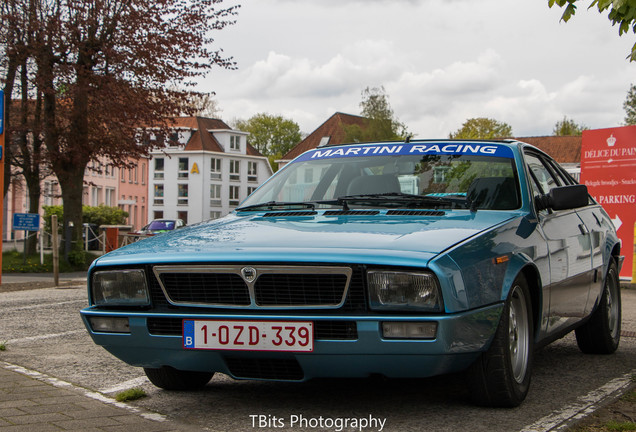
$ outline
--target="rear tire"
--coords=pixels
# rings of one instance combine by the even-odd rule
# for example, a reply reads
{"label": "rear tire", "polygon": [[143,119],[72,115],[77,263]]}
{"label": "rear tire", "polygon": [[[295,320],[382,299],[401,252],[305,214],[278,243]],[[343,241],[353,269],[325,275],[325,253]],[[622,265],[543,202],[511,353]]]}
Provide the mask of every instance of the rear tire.
{"label": "rear tire", "polygon": [[523,275],[519,275],[514,282],[503,310],[499,325],[489,348],[468,370],[468,382],[471,398],[474,403],[481,406],[504,407],[515,407],[521,404],[527,395],[530,383],[533,359],[534,339],[532,307],[527,281]]}
{"label": "rear tire", "polygon": [[578,346],[583,353],[590,354],[610,354],[616,351],[620,342],[621,320],[621,301],[619,277],[617,267],[613,259],[607,273],[600,302],[588,321],[575,331]]}
{"label": "rear tire", "polygon": [[211,379],[214,374],[213,372],[203,372],[178,370],[168,366],[163,366],[159,368],[144,368],[144,372],[153,385],[168,390],[194,390],[203,388]]}

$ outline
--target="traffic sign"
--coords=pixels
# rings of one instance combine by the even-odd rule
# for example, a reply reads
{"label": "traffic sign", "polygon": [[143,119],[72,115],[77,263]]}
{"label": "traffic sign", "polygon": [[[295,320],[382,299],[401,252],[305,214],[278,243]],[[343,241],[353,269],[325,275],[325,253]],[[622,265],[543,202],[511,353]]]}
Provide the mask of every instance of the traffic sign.
{"label": "traffic sign", "polygon": [[13,230],[35,231],[39,231],[40,218],[39,214],[25,213],[15,213],[13,216]]}

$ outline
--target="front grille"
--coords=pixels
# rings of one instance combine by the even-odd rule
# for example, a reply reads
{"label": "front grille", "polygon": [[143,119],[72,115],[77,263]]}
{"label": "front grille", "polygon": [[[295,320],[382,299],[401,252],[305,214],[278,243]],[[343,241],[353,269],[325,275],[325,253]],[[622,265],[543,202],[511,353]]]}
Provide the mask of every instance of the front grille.
{"label": "front grille", "polygon": [[314,336],[315,340],[357,340],[358,336],[357,329],[357,323],[354,321],[338,321],[334,320],[322,321],[314,321]]}
{"label": "front grille", "polygon": [[265,379],[284,380],[293,380],[295,381],[302,380],[304,376],[303,370],[295,359],[255,359],[247,358],[225,357],[224,359],[229,370],[232,375],[238,378]]}
{"label": "front grille", "polygon": [[227,273],[184,273],[166,273],[161,275],[162,282],[172,301],[176,303],[193,303],[216,304],[250,306],[250,297],[247,285],[239,275]]}
{"label": "front grille", "polygon": [[[312,309],[312,314],[330,315],[343,313],[354,314],[363,314],[368,311],[365,287],[364,267],[360,265],[353,265],[346,267],[351,269],[351,275],[343,304],[339,307],[319,308]],[[153,308],[172,312],[177,311],[188,312],[198,310],[193,308],[191,303],[176,304],[168,302],[160,283],[158,277],[153,270],[153,266],[149,265],[145,267]],[[268,307],[257,308],[257,307],[250,309],[250,313],[269,313]],[[224,309],[228,313],[230,306],[218,305],[214,309]],[[189,289],[187,285],[178,287],[178,290],[185,291]],[[279,313],[286,314],[285,309],[280,309]],[[293,308],[287,305],[287,308],[291,313]],[[319,270],[320,266],[315,264],[314,266]],[[258,267],[256,263],[251,266]],[[189,297],[190,301],[196,299]],[[303,309],[311,309],[311,307],[306,307]],[[183,270],[179,273],[185,273]],[[242,279],[240,283],[244,283]],[[240,306],[244,308],[248,306]],[[162,277],[168,274],[167,272]]]}
{"label": "front grille", "polygon": [[337,308],[344,303],[352,271],[351,267],[309,266],[280,266],[258,265],[251,266],[231,265],[178,265],[176,266],[154,266],[153,271],[169,303],[178,306],[248,308],[254,309],[263,308]]}
{"label": "front grille", "polygon": [[[318,320],[314,322],[314,336],[315,340],[355,340],[358,338],[357,329],[357,325],[355,321],[326,320]],[[156,336],[182,336],[182,318],[151,317],[147,319],[147,325],[149,333]]]}
{"label": "front grille", "polygon": [[255,289],[256,303],[261,306],[326,305],[339,305],[342,301],[344,288],[347,281],[347,276],[342,274],[265,274],[256,280]]}

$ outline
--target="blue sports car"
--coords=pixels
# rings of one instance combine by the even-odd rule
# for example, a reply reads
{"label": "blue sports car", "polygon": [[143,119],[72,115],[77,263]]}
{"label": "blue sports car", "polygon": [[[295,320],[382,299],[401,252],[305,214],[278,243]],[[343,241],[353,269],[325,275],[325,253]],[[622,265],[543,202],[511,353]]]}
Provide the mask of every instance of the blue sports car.
{"label": "blue sports car", "polygon": [[376,374],[392,377],[423,377],[466,370],[471,395],[477,404],[492,406],[518,406],[529,392],[534,350],[574,330],[582,352],[607,354],[616,351],[620,337],[621,308],[618,273],[622,262],[619,240],[609,216],[567,172],[541,150],[514,140],[494,141],[420,140],[408,142],[370,143],[320,147],[302,154],[274,175],[227,217],[194,225],[116,250],[96,260],[88,272],[89,307],[80,312],[94,342],[129,364],[142,367],[152,383],[167,390],[186,390],[205,386],[216,371],[240,379],[304,381],[316,377],[364,377]]}

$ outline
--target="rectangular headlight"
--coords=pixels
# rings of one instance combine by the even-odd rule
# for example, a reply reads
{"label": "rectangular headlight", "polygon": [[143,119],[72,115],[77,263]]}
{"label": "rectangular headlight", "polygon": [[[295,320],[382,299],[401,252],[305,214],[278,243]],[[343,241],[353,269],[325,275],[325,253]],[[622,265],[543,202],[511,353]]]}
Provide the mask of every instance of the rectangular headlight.
{"label": "rectangular headlight", "polygon": [[434,274],[427,272],[407,272],[372,270],[367,272],[367,276],[371,308],[380,310],[431,311],[441,312],[443,308],[442,296],[437,279]]}
{"label": "rectangular headlight", "polygon": [[119,270],[97,271],[93,273],[91,288],[91,296],[93,304],[100,306],[144,306],[150,304],[149,294],[144,271],[140,269],[133,270]]}

